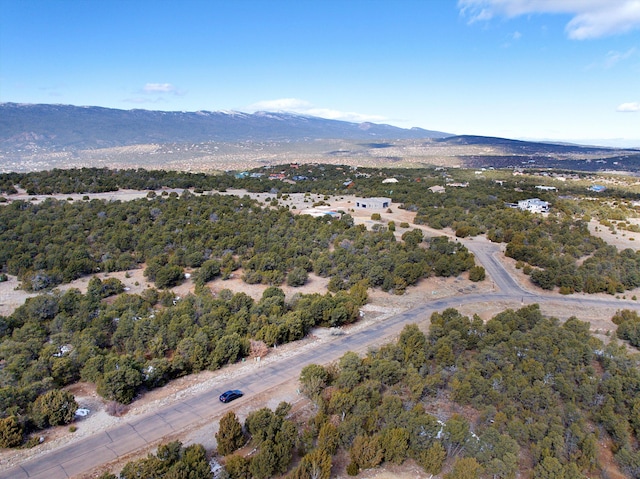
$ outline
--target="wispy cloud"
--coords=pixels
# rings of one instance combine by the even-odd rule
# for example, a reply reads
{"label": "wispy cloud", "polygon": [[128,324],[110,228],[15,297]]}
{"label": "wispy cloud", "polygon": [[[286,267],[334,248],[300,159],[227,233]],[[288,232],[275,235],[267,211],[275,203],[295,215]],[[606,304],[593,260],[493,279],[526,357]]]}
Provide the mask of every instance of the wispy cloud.
{"label": "wispy cloud", "polygon": [[269,111],[281,111],[292,112],[297,114],[315,116],[323,118],[360,123],[361,122],[380,122],[388,120],[384,116],[366,114],[354,112],[348,112],[332,109],[316,107],[308,101],[294,98],[283,98],[279,99],[261,101],[248,106],[246,110],[253,111],[258,111],[262,110]]}
{"label": "wispy cloud", "polygon": [[143,104],[147,103],[150,104],[163,103],[169,101],[166,95],[175,96],[183,96],[184,92],[180,90],[174,85],[170,83],[146,83],[143,87],[135,92],[135,96],[123,99],[123,101],[128,103]]}
{"label": "wispy cloud", "polygon": [[495,17],[504,16],[511,18],[524,15],[535,14],[568,14],[573,16],[566,26],[565,30],[569,38],[579,40],[601,37],[625,33],[640,28],[640,0],[458,0],[458,7],[462,15],[468,18],[469,23],[473,23],[490,20]]}
{"label": "wispy cloud", "polygon": [[515,32],[511,34],[503,44],[502,46],[505,48],[509,48],[512,46],[513,42],[517,42],[522,38],[522,34],[519,31],[515,31]]}
{"label": "wispy cloud", "polygon": [[146,83],[142,90],[145,93],[152,93],[156,94],[159,93],[161,94],[166,93],[178,94],[178,90],[173,84],[169,83]]}
{"label": "wispy cloud", "polygon": [[631,48],[625,52],[611,51],[607,53],[604,65],[605,68],[611,68],[620,62],[629,58],[635,54],[636,50],[635,48]]}
{"label": "wispy cloud", "polygon": [[607,52],[604,58],[598,60],[587,66],[586,70],[597,69],[603,69],[607,70],[613,68],[620,63],[636,55],[638,49],[634,48],[630,48],[630,49],[624,52],[616,51],[612,50],[612,51]]}
{"label": "wispy cloud", "polygon": [[626,103],[623,103],[618,106],[616,110],[615,111],[628,113],[629,112],[639,112],[640,110],[640,102],[630,102]]}

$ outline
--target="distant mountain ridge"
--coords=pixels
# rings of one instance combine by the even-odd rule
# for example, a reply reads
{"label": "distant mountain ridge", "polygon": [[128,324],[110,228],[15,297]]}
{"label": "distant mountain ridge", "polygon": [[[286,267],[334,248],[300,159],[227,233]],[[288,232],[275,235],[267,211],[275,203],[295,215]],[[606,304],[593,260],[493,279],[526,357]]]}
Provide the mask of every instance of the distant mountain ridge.
{"label": "distant mountain ridge", "polygon": [[526,155],[529,154],[539,154],[548,153],[552,154],[575,153],[579,152],[587,154],[588,153],[601,152],[605,150],[615,150],[615,148],[582,145],[559,142],[543,142],[507,139],[503,138],[472,135],[458,135],[435,139],[439,143],[445,143],[451,145],[488,145],[494,147],[500,147],[514,154]]}
{"label": "distant mountain ridge", "polygon": [[91,106],[83,107],[69,105],[0,103],[0,148],[5,151],[39,148],[48,150],[63,149],[79,150],[116,147],[143,144],[258,141],[292,141],[324,139],[370,140],[375,139],[424,139],[443,138],[451,135],[443,132],[426,130],[419,128],[405,129],[383,124],[348,122],[282,112],[258,112],[251,114],[238,112],[210,111],[184,112],[141,110],[122,110]]}
{"label": "distant mountain ridge", "polygon": [[534,167],[585,170],[640,171],[640,149],[621,149],[466,135],[453,136],[447,133],[417,128],[405,129],[383,124],[348,122],[282,112],[257,112],[252,114],[232,111],[173,112],[145,110],[121,110],[93,106],[81,107],[71,105],[0,103],[0,172],[38,171],[59,168],[106,167],[209,171],[241,170],[290,162],[303,163],[325,162],[354,166],[405,166],[424,165],[478,168],[511,168]]}

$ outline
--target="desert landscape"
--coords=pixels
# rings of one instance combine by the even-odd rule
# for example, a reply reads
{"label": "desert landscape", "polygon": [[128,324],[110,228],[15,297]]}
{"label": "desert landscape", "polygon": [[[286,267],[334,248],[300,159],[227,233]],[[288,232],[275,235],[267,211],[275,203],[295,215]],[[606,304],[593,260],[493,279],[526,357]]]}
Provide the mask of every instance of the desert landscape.
{"label": "desert landscape", "polygon": [[[124,409],[123,414],[113,415],[108,412],[107,402],[97,394],[94,384],[79,383],[69,387],[81,407],[91,411],[88,416],[76,420],[74,433],[67,427],[52,428],[43,433],[44,443],[33,449],[19,450],[4,450],[0,452],[0,466],[10,467],[97,432],[108,430],[125,420],[130,421],[165,406],[206,391],[216,391],[216,385],[238,375],[243,375],[260,368],[268,368],[273,362],[286,361],[300,353],[332,340],[335,334],[352,334],[430,301],[469,294],[496,291],[491,276],[481,283],[473,283],[464,276],[453,278],[432,277],[423,280],[400,296],[371,289],[370,300],[362,309],[362,318],[355,324],[336,331],[324,328],[315,329],[307,338],[271,349],[266,357],[259,362],[249,360],[230,365],[219,371],[206,371],[171,381],[168,385],[145,393]],[[324,200],[326,210],[347,211],[357,224],[363,224],[370,228],[375,224],[409,223],[411,228],[420,228],[426,236],[446,235],[456,240],[452,230],[438,230],[412,224],[416,213],[403,210],[395,203],[376,221],[371,220],[371,212],[354,208],[355,196],[327,197],[320,195],[291,194],[284,202],[294,213],[300,213],[316,201]],[[558,293],[545,293],[551,300],[540,305],[544,314],[564,319],[574,315],[590,323],[592,334],[606,342],[616,327],[610,319],[615,310],[608,306],[594,309],[593,305],[567,310]],[[293,416],[305,417],[313,411],[313,404],[300,393],[297,378],[238,405],[236,412],[240,418],[259,407],[275,408],[282,400],[293,404]],[[486,300],[470,304],[461,302],[458,310],[469,317],[477,315],[486,321],[504,309],[522,307],[522,302]],[[21,290],[15,276],[0,284],[0,314],[7,315],[33,295]],[[216,421],[206,420],[198,427],[164,439],[178,439],[185,444],[201,443],[208,449],[215,449]],[[224,289],[245,293],[258,301],[266,285],[251,285],[241,281],[242,270],[238,270],[231,279],[211,281],[208,285],[214,296]],[[420,477],[431,477],[410,460],[403,465],[363,472],[363,477],[376,479]],[[124,284],[126,293],[137,294],[153,286],[143,275],[144,264],[139,269],[97,275],[101,278],[115,277]],[[297,293],[325,293],[328,279],[310,274],[308,282],[302,287],[281,286],[287,298]],[[594,227],[593,232],[620,249],[633,247],[635,234],[612,234],[608,229]],[[524,289],[535,289],[513,260],[500,255],[503,266]],[[147,191],[119,191],[92,195],[92,198],[126,201],[147,196]],[[251,194],[244,190],[231,190],[223,193],[240,196],[247,195],[267,205],[272,194]],[[193,281],[189,277],[184,283],[171,289],[179,298],[194,292]],[[90,278],[85,277],[59,287],[62,292],[73,287],[85,293]],[[144,456],[146,452],[136,452],[104,467],[111,470],[121,467],[129,460]],[[438,412],[445,417],[457,411],[456,407],[441,405]],[[469,246],[487,240],[479,237],[462,240]],[[83,195],[57,195],[58,199],[80,200]],[[425,317],[418,325],[425,333],[429,326],[429,318]],[[640,294],[639,290],[626,292],[625,297]],[[399,238],[405,229],[399,227],[394,234]],[[46,198],[37,196],[33,200],[37,202]],[[21,198],[26,194],[22,193],[11,200]],[[603,300],[611,298],[603,294]]]}

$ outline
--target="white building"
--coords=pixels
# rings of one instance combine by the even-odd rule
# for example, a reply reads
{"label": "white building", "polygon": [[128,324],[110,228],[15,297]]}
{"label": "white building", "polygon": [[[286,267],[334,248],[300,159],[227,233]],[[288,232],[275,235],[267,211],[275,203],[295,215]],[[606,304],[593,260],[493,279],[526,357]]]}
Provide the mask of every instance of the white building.
{"label": "white building", "polygon": [[517,207],[522,210],[529,211],[535,213],[545,213],[549,211],[549,203],[541,200],[537,198],[532,198],[518,201]]}
{"label": "white building", "polygon": [[339,218],[341,214],[334,210],[324,209],[320,208],[312,208],[303,210],[299,213],[309,215],[315,217],[322,217],[329,216],[335,218]]}
{"label": "white building", "polygon": [[391,205],[391,199],[383,197],[377,197],[373,198],[362,199],[358,198],[356,200],[356,207],[366,209],[380,209],[389,208]]}

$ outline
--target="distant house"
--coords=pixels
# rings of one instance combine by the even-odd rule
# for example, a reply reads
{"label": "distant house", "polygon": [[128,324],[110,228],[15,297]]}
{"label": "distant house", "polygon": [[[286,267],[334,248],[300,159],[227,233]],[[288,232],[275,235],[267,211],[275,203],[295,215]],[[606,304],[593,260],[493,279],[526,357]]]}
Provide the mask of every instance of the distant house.
{"label": "distant house", "polygon": [[548,202],[541,200],[537,198],[532,198],[518,201],[517,208],[535,213],[545,213],[549,211],[550,206]]}
{"label": "distant house", "polygon": [[444,187],[440,185],[435,185],[428,188],[431,192],[436,193],[443,193],[446,191],[445,187]]}
{"label": "distant house", "polygon": [[356,207],[366,209],[380,209],[389,208],[391,204],[391,199],[383,197],[377,197],[373,198],[361,199],[356,199]]}
{"label": "distant house", "polygon": [[319,208],[311,208],[300,211],[300,215],[301,214],[309,215],[315,217],[326,217],[328,216],[334,218],[339,218],[341,214],[334,210],[330,210]]}
{"label": "distant house", "polygon": [[535,188],[542,191],[557,191],[557,187],[553,186],[536,185]]}
{"label": "distant house", "polygon": [[387,178],[382,181],[383,184],[395,183],[398,183],[398,180],[395,178]]}

